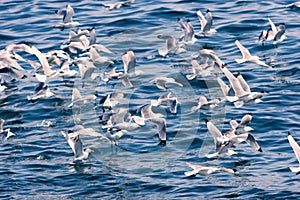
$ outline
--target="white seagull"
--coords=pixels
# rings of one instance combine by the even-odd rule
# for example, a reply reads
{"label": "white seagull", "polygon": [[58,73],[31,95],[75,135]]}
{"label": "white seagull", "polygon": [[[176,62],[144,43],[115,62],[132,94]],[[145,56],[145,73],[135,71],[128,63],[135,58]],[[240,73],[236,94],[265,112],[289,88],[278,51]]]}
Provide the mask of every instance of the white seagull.
{"label": "white seagull", "polygon": [[218,167],[214,167],[208,166],[210,167],[198,165],[190,163],[187,162],[186,164],[194,170],[186,172],[185,171],[185,176],[195,176],[197,174],[205,174],[203,175],[211,174],[211,173],[220,171],[230,173],[235,173],[236,171],[235,169],[223,168]]}
{"label": "white seagull", "polygon": [[290,145],[292,148],[296,156],[299,163],[298,167],[290,167],[290,169],[291,171],[297,173],[297,175],[300,171],[300,148],[299,146],[290,133],[288,133],[288,138],[287,136]]}
{"label": "white seagull", "polygon": [[57,10],[54,12],[58,15],[62,15],[63,17],[63,22],[56,25],[54,26],[56,27],[60,27],[62,31],[66,27],[75,27],[80,25],[80,23],[78,22],[74,22],[73,19],[72,19],[75,13],[72,7],[68,4],[67,6],[66,4],[66,9],[64,10]]}
{"label": "white seagull", "polygon": [[204,35],[204,36],[208,36],[213,34],[213,33],[217,32],[216,29],[211,29],[213,22],[213,18],[211,13],[209,9],[207,9],[205,18],[199,9],[198,10],[197,8],[196,13],[199,19],[201,25],[201,29],[200,33]]}
{"label": "white seagull", "polygon": [[259,57],[257,56],[252,56],[249,51],[249,50],[244,47],[238,40],[235,40],[235,43],[241,52],[243,56],[243,58],[241,59],[235,59],[236,62],[240,64],[240,63],[249,62],[253,62],[266,67],[269,67],[265,62],[261,61]]}
{"label": "white seagull", "polygon": [[232,119],[230,120],[230,124],[232,128],[236,134],[241,134],[247,132],[253,131],[254,129],[252,127],[248,126],[247,125],[251,122],[252,118],[252,113],[247,113],[249,114],[244,115],[241,120],[242,121],[238,122],[234,119]]}
{"label": "white seagull", "polygon": [[74,154],[74,161],[83,160],[87,159],[90,153],[94,151],[90,149],[84,149],[83,146],[82,141],[81,141],[77,132],[73,132],[72,130],[69,130],[68,133],[66,133],[63,131],[61,131],[61,133],[66,139]]}
{"label": "white seagull", "polygon": [[177,54],[182,53],[187,51],[185,49],[180,47],[178,43],[176,38],[171,36],[165,36],[159,35],[158,38],[161,39],[165,39],[166,41],[166,49],[158,49],[159,56],[160,54],[161,56],[165,57],[169,54]]}

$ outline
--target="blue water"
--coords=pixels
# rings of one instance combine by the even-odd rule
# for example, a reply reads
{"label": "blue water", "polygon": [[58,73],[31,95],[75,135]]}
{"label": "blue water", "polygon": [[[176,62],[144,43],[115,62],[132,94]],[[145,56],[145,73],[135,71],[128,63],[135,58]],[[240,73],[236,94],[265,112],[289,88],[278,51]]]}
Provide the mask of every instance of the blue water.
{"label": "blue water", "polygon": [[[136,69],[145,72],[140,76],[133,78],[134,89],[124,88],[117,80],[107,84],[100,81],[86,84],[80,91],[84,94],[97,92],[102,97],[109,93],[122,91],[127,94],[122,105],[133,111],[164,93],[151,82],[155,77],[162,76],[172,77],[183,83],[184,87],[170,85],[170,90],[174,92],[180,102],[179,113],[175,116],[171,115],[168,110],[160,109],[167,117],[167,146],[160,146],[154,128],[150,125],[124,136],[119,142],[118,146],[113,146],[102,138],[86,134],[80,135],[85,146],[96,150],[85,163],[73,163],[73,154],[65,139],[59,132],[79,125],[101,131],[94,102],[84,105],[78,109],[67,109],[73,87],[81,87],[80,76],[65,81],[59,78],[48,83],[55,96],[48,99],[40,99],[35,102],[27,101],[27,96],[32,95],[38,82],[32,75],[30,66],[24,65],[29,74],[27,78],[8,84],[6,90],[0,94],[0,117],[6,120],[5,127],[10,128],[16,135],[7,143],[1,145],[0,178],[0,199],[81,199],[85,198],[122,199],[162,199],[187,198],[192,199],[217,198],[256,199],[297,198],[299,194],[299,178],[287,168],[298,164],[286,137],[289,130],[299,142],[299,98],[300,86],[299,62],[300,52],[298,22],[300,10],[290,10],[284,7],[291,1],[224,1],[220,3],[213,1],[158,1],[152,2],[140,0],[118,10],[109,10],[100,5],[100,1],[70,1],[76,13],[74,20],[80,22],[83,28],[96,27],[97,41],[112,50],[117,69],[123,70],[120,56],[129,49],[134,50],[137,60]],[[51,50],[60,49],[60,45],[67,40],[69,29],[62,31],[53,27],[62,20],[53,13],[57,9],[64,8],[67,3],[59,1],[0,1],[0,49],[4,49],[7,45],[24,41],[31,42],[44,53]],[[190,56],[202,47],[213,49],[234,73],[241,72],[249,84],[253,91],[268,91],[259,104],[236,108],[230,103],[211,111],[203,111],[192,114],[189,109],[196,104],[199,94],[206,94],[211,97],[220,96],[220,89],[213,77],[188,81],[184,77],[190,62]],[[209,118],[222,130],[230,129],[228,123],[231,118],[241,119],[243,115],[250,112],[254,115],[251,125],[254,129],[252,133],[258,141],[264,152],[256,152],[244,143],[235,149],[240,153],[229,158],[209,159],[204,155],[214,150],[213,140],[204,123],[204,118]],[[219,32],[209,37],[200,39],[183,54],[161,58],[156,49],[165,48],[165,42],[156,37],[161,34],[170,34],[178,38],[182,33],[177,23],[177,18],[190,19],[197,31],[201,28],[195,11],[198,7],[203,12],[209,7],[214,17],[214,27]],[[286,39],[275,48],[270,43],[263,46],[256,41],[261,31],[269,28],[267,17],[271,18],[276,25],[282,22],[286,23]],[[190,170],[185,162],[233,168],[238,170],[237,174],[216,173],[188,178],[184,177],[184,172]],[[272,70],[250,63],[238,64],[233,60],[242,56],[234,42],[236,37],[254,55],[259,56],[273,66]],[[44,120],[51,121],[54,127],[42,127],[38,126]],[[29,59],[37,59],[31,56],[24,54]]]}

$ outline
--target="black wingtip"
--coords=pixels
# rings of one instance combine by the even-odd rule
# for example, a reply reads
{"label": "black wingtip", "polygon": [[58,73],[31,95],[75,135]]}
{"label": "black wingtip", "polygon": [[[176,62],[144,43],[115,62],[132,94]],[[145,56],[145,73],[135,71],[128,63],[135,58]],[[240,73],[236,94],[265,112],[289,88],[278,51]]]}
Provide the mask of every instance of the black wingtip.
{"label": "black wingtip", "polygon": [[55,10],[55,14],[59,13],[58,12],[58,10]]}
{"label": "black wingtip", "polygon": [[210,121],[208,119],[204,119],[205,123],[208,123]]}
{"label": "black wingtip", "polygon": [[197,8],[196,11],[197,12],[200,10]]}
{"label": "black wingtip", "polygon": [[207,9],[206,13],[207,11],[207,13],[211,11],[208,9]]}
{"label": "black wingtip", "polygon": [[233,173],[237,172],[237,169],[231,169],[235,172]]}
{"label": "black wingtip", "polygon": [[190,19],[187,19],[187,22],[190,22]]}
{"label": "black wingtip", "polygon": [[291,135],[289,131],[288,133],[288,136]]}
{"label": "black wingtip", "polygon": [[263,152],[262,148],[261,147],[257,150],[260,152]]}

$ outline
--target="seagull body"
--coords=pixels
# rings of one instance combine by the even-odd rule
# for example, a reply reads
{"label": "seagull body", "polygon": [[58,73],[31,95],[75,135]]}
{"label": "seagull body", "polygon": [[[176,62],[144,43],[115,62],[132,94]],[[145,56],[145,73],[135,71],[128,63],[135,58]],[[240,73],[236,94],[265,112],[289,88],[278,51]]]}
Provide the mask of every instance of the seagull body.
{"label": "seagull body", "polygon": [[200,33],[204,35],[204,36],[208,36],[214,34],[212,33],[218,32],[214,29],[211,29],[213,22],[213,18],[211,13],[210,10],[207,9],[205,18],[202,13],[198,8],[196,11],[196,13],[199,19],[201,26],[201,28]]}
{"label": "seagull body", "polygon": [[223,172],[232,173],[236,172],[236,170],[227,168],[213,167],[202,166],[190,163],[187,162],[186,164],[194,170],[186,172],[185,171],[185,176],[195,176],[197,174],[203,174],[205,175],[210,174],[214,172],[222,171]]}
{"label": "seagull body", "polygon": [[234,131],[229,131],[222,135],[221,131],[211,122],[206,119],[205,121],[209,132],[212,134],[216,148],[216,149],[215,153],[207,155],[209,158],[217,156],[223,157],[224,156],[229,156],[236,153],[229,148],[233,146],[240,143],[245,141],[246,142],[254,149],[260,152],[262,152],[261,148],[252,135],[247,132],[239,135],[235,135]]}
{"label": "seagull body", "polygon": [[68,133],[61,131],[62,134],[66,139],[74,154],[74,161],[83,160],[87,159],[89,155],[90,151],[91,152],[93,151],[90,149],[84,149],[81,141],[77,132],[74,132],[70,130],[69,129]]}
{"label": "seagull body", "polygon": [[238,40],[235,40],[235,43],[241,52],[243,56],[243,58],[241,59],[235,59],[236,62],[240,64],[240,63],[249,62],[253,62],[263,66],[268,67],[268,65],[264,62],[260,60],[258,56],[252,56],[249,51],[249,50],[244,47]]}
{"label": "seagull body", "polygon": [[300,148],[299,146],[290,133],[288,133],[288,138],[287,136],[290,145],[292,148],[296,156],[299,163],[298,167],[290,167],[290,169],[291,171],[297,173],[297,175],[300,171]]}

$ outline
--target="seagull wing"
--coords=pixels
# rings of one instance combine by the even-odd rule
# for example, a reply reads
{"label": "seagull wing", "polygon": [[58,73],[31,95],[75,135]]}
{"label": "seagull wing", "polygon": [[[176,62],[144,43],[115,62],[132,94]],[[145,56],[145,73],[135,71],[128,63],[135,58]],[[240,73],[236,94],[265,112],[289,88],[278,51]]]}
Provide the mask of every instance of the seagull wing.
{"label": "seagull wing", "polygon": [[230,89],[222,80],[221,78],[217,77],[217,80],[221,88],[222,92],[224,96],[224,97],[228,96],[228,92]]}
{"label": "seagull wing", "polygon": [[290,144],[290,145],[292,148],[298,160],[298,161],[300,165],[300,148],[299,146],[290,133],[288,135],[288,140]]}
{"label": "seagull wing", "polygon": [[235,40],[235,43],[240,50],[243,56],[243,59],[250,59],[252,56],[248,50],[249,49],[247,49],[237,40]]}
{"label": "seagull wing", "polygon": [[195,175],[201,170],[202,166],[197,165],[187,162],[186,164],[194,170],[187,172],[184,173],[186,177],[187,176],[191,176]]}
{"label": "seagull wing", "polygon": [[3,132],[3,127],[5,120],[4,119],[0,119],[0,133]]}
{"label": "seagull wing", "polygon": [[251,91],[249,86],[241,74],[239,73],[237,77],[238,80],[240,84],[245,92],[250,93]]}
{"label": "seagull wing", "polygon": [[277,31],[277,28],[276,27],[270,18],[268,18],[268,20],[272,30],[272,34],[275,35],[276,35]]}
{"label": "seagull wing", "polygon": [[155,124],[157,125],[158,130],[158,134],[161,141],[166,141],[166,120],[163,118],[155,117],[157,118],[151,118],[150,121]]}
{"label": "seagull wing", "polygon": [[197,9],[196,13],[199,19],[201,26],[201,30],[202,32],[207,22],[201,11],[198,9]]}
{"label": "seagull wing", "polygon": [[124,71],[125,73],[129,73],[134,72],[136,63],[136,59],[133,51],[132,50],[128,50],[130,51],[124,53],[122,57],[123,62],[124,66]]}
{"label": "seagull wing", "polygon": [[204,34],[205,33],[209,31],[213,23],[213,20],[212,15],[210,11],[209,10],[206,14],[206,23],[203,29]]}

